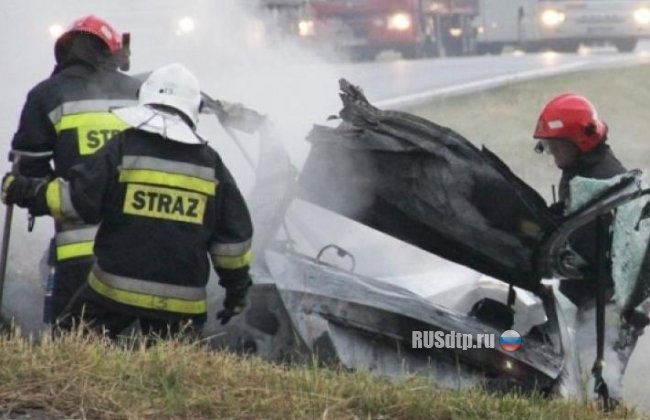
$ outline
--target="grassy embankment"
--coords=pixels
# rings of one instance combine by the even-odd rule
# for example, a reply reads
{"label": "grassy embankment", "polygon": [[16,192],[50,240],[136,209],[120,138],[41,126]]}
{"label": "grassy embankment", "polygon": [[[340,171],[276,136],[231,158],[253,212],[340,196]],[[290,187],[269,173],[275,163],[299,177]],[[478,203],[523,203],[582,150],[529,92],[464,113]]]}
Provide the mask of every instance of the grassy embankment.
{"label": "grassy embankment", "polygon": [[[254,358],[240,358],[227,354],[209,352],[196,346],[168,343],[147,350],[116,348],[100,341],[72,337],[56,342],[31,343],[23,339],[2,337],[0,341],[0,412],[30,413],[37,418],[277,418],[347,418],[528,419],[590,419],[607,417],[593,406],[581,402],[510,396],[492,396],[479,390],[468,392],[436,390],[434,385],[422,379],[411,379],[395,383],[363,373],[352,374],[313,367],[303,368],[271,365]],[[629,166],[648,166],[650,151],[646,145],[647,105],[650,101],[650,83],[646,79],[648,66],[628,69],[578,74],[511,86],[468,97],[439,100],[417,110],[419,114],[456,129],[467,137],[490,147],[530,183],[539,189],[546,187],[558,175],[547,159],[541,159],[533,153],[530,135],[540,108],[555,93],[570,89],[590,96],[612,128],[612,142],[617,152]],[[611,414],[611,418],[634,417],[635,413],[620,411]]]}
{"label": "grassy embankment", "polygon": [[[313,367],[301,368],[272,365],[253,358],[239,358],[229,354],[209,352],[198,347],[174,342],[161,344],[147,350],[138,347],[127,349],[111,346],[98,340],[90,340],[72,336],[55,343],[49,342],[33,345],[21,339],[0,339],[0,409],[5,413],[38,415],[42,418],[273,418],[320,418],[343,419],[348,418],[457,419],[583,419],[606,418],[595,407],[576,402],[512,396],[492,396],[480,391],[465,392],[436,390],[431,383],[418,379],[394,383],[363,373],[350,374]],[[623,410],[614,413],[616,418],[625,417]]]}

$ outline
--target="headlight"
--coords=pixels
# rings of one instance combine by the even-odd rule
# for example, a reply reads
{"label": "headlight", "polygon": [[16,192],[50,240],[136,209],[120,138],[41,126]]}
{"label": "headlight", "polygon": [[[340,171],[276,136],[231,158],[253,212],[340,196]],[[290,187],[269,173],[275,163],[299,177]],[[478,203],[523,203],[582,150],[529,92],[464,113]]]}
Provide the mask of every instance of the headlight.
{"label": "headlight", "polygon": [[461,37],[463,32],[461,28],[455,27],[449,29],[449,33],[451,36],[456,38]]}
{"label": "headlight", "polygon": [[180,34],[189,33],[195,30],[195,23],[193,19],[189,17],[184,17],[178,21],[178,33]]}
{"label": "headlight", "polygon": [[634,14],[634,18],[637,24],[642,25],[646,25],[650,24],[650,9],[643,7],[636,10],[635,10]]}
{"label": "headlight", "polygon": [[387,23],[387,28],[390,30],[405,31],[411,28],[412,24],[412,18],[410,14],[406,13],[396,13],[396,14],[389,16]]}
{"label": "headlight", "polygon": [[315,24],[313,20],[301,20],[298,24],[298,32],[299,36],[303,37],[307,37],[314,36],[315,34]]}
{"label": "headlight", "polygon": [[48,29],[50,34],[53,38],[57,39],[62,35],[64,31],[63,27],[59,24],[53,24]]}
{"label": "headlight", "polygon": [[564,22],[566,17],[564,13],[558,11],[553,9],[548,9],[543,12],[541,16],[542,23],[546,26],[550,27],[554,27]]}

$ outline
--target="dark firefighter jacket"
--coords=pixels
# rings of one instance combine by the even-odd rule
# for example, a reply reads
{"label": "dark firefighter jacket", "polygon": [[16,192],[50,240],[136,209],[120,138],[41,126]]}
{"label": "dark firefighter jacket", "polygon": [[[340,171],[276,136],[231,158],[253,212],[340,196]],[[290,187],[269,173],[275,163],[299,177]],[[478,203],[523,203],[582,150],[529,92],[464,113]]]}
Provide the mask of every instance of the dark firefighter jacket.
{"label": "dark firefighter jacket", "polygon": [[238,286],[248,281],[252,225],[247,207],[231,175],[216,151],[205,145],[189,145],[167,140],[158,135],[134,129],[129,129],[114,137],[112,141],[91,159],[69,171],[67,180],[58,177],[40,191],[33,213],[48,213],[60,220],[79,220],[93,224],[101,223],[95,242],[95,263],[88,280],[88,285],[110,305],[126,306],[135,310],[152,311],[191,315],[206,314],[207,306],[205,287],[209,276],[209,255],[224,287]]}
{"label": "dark firefighter jacket", "polygon": [[[574,250],[580,254],[586,261],[588,265],[585,271],[585,280],[565,280],[561,282],[560,290],[575,303],[579,305],[594,297],[596,289],[595,266],[597,258],[596,239],[596,224],[593,222],[579,229],[569,237],[569,241]],[[559,201],[565,205],[570,196],[569,187],[570,181],[577,176],[586,178],[607,179],[626,172],[625,168],[615,156],[607,144],[601,143],[597,148],[588,153],[582,154],[572,166],[563,170],[559,190]]]}
{"label": "dark firefighter jacket", "polygon": [[[34,87],[29,93],[21,115],[19,126],[12,142],[12,153],[21,159],[17,169],[22,175],[33,177],[67,177],[71,167],[86,160],[101,148],[113,135],[128,127],[109,111],[114,108],[135,105],[139,81],[119,72],[93,68],[83,64],[74,64],[55,71],[54,75]],[[92,258],[92,245],[96,230],[95,226],[56,224],[57,238],[56,260],[61,264]],[[61,239],[61,232],[74,230],[76,234]]]}

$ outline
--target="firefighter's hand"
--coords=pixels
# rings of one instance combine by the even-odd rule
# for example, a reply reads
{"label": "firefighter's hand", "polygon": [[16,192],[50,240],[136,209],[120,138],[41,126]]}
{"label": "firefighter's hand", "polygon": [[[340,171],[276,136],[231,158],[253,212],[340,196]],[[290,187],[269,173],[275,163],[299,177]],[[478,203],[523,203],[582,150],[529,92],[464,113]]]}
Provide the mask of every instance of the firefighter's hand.
{"label": "firefighter's hand", "polygon": [[246,306],[246,300],[244,295],[241,299],[236,299],[236,300],[231,297],[229,299],[228,295],[224,301],[224,309],[223,309],[217,313],[216,318],[221,321],[220,324],[223,325],[228,323],[232,317],[238,315],[243,311]]}
{"label": "firefighter's hand", "polygon": [[[3,203],[9,205],[17,205],[20,207],[32,209],[35,204],[39,191],[47,185],[47,179],[41,178],[31,178],[12,173],[6,173],[2,180],[2,191],[1,198]],[[46,212],[40,212],[34,214],[46,214]]]}
{"label": "firefighter's hand", "polygon": [[3,177],[2,184],[2,203],[9,205],[15,204],[21,207],[28,207],[34,197],[37,186],[37,179],[29,178],[16,174],[8,173]]}
{"label": "firefighter's hand", "polygon": [[221,325],[228,323],[231,318],[241,313],[245,308],[247,303],[246,298],[248,288],[251,284],[249,280],[244,286],[228,288],[226,291],[226,296],[223,303],[224,309],[218,312],[216,316],[217,319],[221,320]]}
{"label": "firefighter's hand", "polygon": [[2,186],[1,199],[4,204],[10,205],[14,203],[12,200],[14,198],[12,193],[15,189],[15,185],[16,179],[15,175],[10,173],[6,173],[2,180]]}

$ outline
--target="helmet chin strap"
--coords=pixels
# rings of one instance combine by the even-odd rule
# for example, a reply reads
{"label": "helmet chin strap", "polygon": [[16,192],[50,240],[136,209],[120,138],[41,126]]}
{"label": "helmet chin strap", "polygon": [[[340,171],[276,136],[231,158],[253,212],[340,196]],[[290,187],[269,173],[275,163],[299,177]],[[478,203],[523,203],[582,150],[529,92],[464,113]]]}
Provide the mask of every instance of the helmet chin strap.
{"label": "helmet chin strap", "polygon": [[128,32],[122,34],[122,49],[116,53],[118,65],[119,69],[125,72],[130,70],[130,59],[131,51],[130,47],[131,41],[131,34]]}

